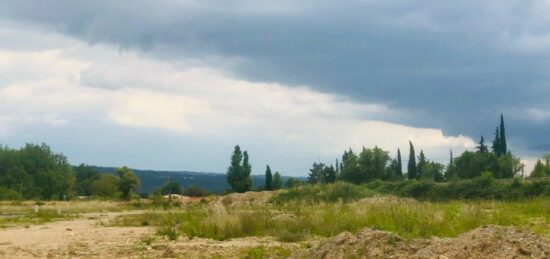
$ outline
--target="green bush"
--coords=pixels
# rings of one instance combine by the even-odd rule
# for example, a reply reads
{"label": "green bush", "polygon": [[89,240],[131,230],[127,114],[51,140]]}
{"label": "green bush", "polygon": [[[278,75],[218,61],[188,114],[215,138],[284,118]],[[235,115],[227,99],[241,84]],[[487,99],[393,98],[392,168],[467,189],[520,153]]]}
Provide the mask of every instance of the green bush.
{"label": "green bush", "polygon": [[364,186],[341,182],[337,182],[332,184],[322,184],[302,185],[279,194],[275,196],[271,199],[272,202],[279,203],[298,200],[316,203],[321,202],[335,202],[340,200],[344,202],[348,202],[375,195],[376,193]]}
{"label": "green bush", "polygon": [[18,192],[14,190],[2,187],[0,187],[0,200],[21,200],[22,198],[21,194]]}
{"label": "green bush", "polygon": [[414,180],[409,181],[391,182],[376,181],[366,184],[367,188],[380,193],[391,194],[404,197],[412,197],[420,200],[443,201],[459,199],[485,199],[508,200],[527,199],[540,196],[550,196],[550,181],[546,180],[521,182],[521,179],[505,180],[494,179],[490,173],[484,173],[483,175],[472,179],[455,181],[445,183],[425,182]]}

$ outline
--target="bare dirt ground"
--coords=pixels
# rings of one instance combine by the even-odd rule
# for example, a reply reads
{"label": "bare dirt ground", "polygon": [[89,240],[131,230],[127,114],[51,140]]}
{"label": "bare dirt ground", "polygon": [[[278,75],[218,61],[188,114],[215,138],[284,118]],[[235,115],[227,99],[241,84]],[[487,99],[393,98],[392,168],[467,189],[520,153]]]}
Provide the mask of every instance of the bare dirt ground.
{"label": "bare dirt ground", "polygon": [[546,237],[541,237],[529,232],[513,227],[489,226],[476,229],[453,238],[441,238],[406,240],[389,232],[365,229],[357,234],[345,232],[327,240],[317,247],[293,254],[294,258],[429,258],[448,259],[455,258],[550,258],[550,239]]}
{"label": "bare dirt ground", "polygon": [[[489,226],[476,229],[453,238],[440,238],[407,240],[389,232],[365,229],[355,234],[347,232],[323,240],[317,239],[293,243],[280,242],[270,237],[248,237],[221,241],[199,238],[190,239],[183,237],[176,240],[169,240],[155,234],[155,229],[147,226],[139,227],[110,227],[108,222],[121,214],[140,213],[144,211],[97,213],[83,214],[78,218],[37,225],[11,227],[0,229],[0,258],[282,258],[286,257],[301,258],[436,258],[440,259],[463,258],[550,258],[550,237],[540,236],[516,227]],[[240,201],[239,197],[232,197],[231,202]],[[256,197],[262,200],[266,197]]]}
{"label": "bare dirt ground", "polygon": [[[40,225],[32,225],[28,227],[13,227],[0,229],[0,258],[162,258],[246,258],[251,257],[245,252],[256,247],[268,259],[272,253],[283,252],[288,253],[299,248],[299,244],[277,242],[271,238],[259,238],[255,237],[234,239],[225,241],[197,238],[192,239],[182,238],[172,241],[159,237],[153,227],[110,227],[103,224],[117,216],[130,213],[141,213],[137,211],[127,212],[83,214],[78,219],[58,221]],[[272,254],[280,258],[281,254]]]}
{"label": "bare dirt ground", "polygon": [[104,257],[115,257],[124,256],[132,254],[135,243],[141,237],[147,235],[154,230],[146,227],[129,227],[125,228],[117,227],[103,227],[100,223],[123,213],[120,212],[116,213],[84,214],[79,218],[72,220],[58,221],[40,225],[31,225],[27,228],[25,227],[12,227],[0,230],[0,256],[4,258],[28,258],[32,257],[45,258]]}

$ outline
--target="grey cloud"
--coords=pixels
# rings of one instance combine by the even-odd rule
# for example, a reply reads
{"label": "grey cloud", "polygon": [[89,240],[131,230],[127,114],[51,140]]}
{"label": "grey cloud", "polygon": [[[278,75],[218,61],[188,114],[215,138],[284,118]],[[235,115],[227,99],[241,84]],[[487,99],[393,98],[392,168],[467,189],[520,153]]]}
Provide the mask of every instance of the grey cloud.
{"label": "grey cloud", "polygon": [[[232,1],[220,6],[211,1],[160,2],[140,1],[67,1],[50,2],[38,1],[4,1],[0,10],[2,18],[42,27],[64,33],[91,43],[109,43],[118,45],[121,49],[136,48],[158,58],[173,60],[189,57],[207,58],[214,55],[241,60],[229,67],[213,62],[211,66],[222,65],[232,73],[247,80],[279,82],[291,85],[306,85],[320,90],[349,96],[359,102],[368,101],[382,102],[396,108],[420,111],[424,115],[399,118],[398,122],[416,126],[444,128],[445,133],[490,136],[501,112],[520,108],[548,106],[550,95],[547,72],[550,55],[548,48],[538,48],[550,32],[550,20],[544,12],[550,10],[542,1],[468,1],[452,2],[430,1],[283,1],[266,6],[255,1]],[[549,135],[550,122],[534,123],[521,116],[508,116],[507,120],[513,141],[525,144],[526,148],[535,146],[540,138]]]}

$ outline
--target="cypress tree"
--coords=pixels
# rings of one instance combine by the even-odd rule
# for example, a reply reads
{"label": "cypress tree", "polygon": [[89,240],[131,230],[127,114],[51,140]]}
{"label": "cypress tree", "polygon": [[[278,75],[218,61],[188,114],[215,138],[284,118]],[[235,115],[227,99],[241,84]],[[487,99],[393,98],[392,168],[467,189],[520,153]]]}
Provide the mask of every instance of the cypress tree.
{"label": "cypress tree", "polygon": [[249,158],[248,153],[249,152],[245,151],[243,153],[243,162],[242,169],[243,167],[242,174],[242,188],[243,192],[246,191],[250,191],[252,187],[251,170],[251,166],[249,162]]}
{"label": "cypress tree", "polygon": [[403,174],[402,169],[402,162],[400,150],[398,147],[397,154],[397,175],[398,177],[402,177]]}
{"label": "cypress tree", "polygon": [[505,154],[508,152],[507,149],[506,137],[505,130],[503,115],[504,114],[501,114],[500,121],[500,134],[499,138],[500,142],[500,148],[501,154]]}
{"label": "cypress tree", "polygon": [[415,154],[414,147],[411,141],[409,141],[410,145],[410,149],[408,165],[408,178],[411,179],[415,179],[418,177],[417,174],[416,159]]}
{"label": "cypress tree", "polygon": [[265,180],[265,190],[272,190],[273,188],[273,184],[272,173],[270,168],[268,164],[266,167]]}
{"label": "cypress tree", "polygon": [[423,152],[423,150],[421,150],[421,151],[418,158],[417,171],[417,178],[419,178],[423,177],[425,173],[425,169],[428,161],[427,160]]}
{"label": "cypress tree", "polygon": [[498,157],[501,153],[501,143],[499,129],[498,127],[496,128],[495,137],[492,144],[492,149],[493,153],[495,153]]}
{"label": "cypress tree", "polygon": [[477,148],[479,153],[486,153],[488,152],[488,148],[485,144],[484,138],[482,134],[480,140],[478,147],[477,145],[476,148]]}

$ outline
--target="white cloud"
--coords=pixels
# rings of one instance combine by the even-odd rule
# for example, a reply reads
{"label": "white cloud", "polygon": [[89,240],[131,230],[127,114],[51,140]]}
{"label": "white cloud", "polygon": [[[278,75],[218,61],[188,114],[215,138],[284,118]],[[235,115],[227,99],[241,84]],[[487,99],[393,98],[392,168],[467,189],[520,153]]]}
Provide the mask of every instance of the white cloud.
{"label": "white cloud", "polygon": [[[176,137],[187,137],[208,139],[225,139],[234,143],[252,141],[263,144],[263,152],[273,149],[286,151],[269,157],[273,159],[281,159],[306,151],[319,152],[310,156],[335,157],[349,147],[372,146],[376,145],[392,151],[399,147],[404,151],[408,146],[408,141],[412,139],[418,149],[424,149],[430,157],[447,157],[448,149],[462,150],[473,147],[474,142],[465,136],[445,136],[440,129],[416,128],[383,121],[402,116],[404,111],[395,110],[382,103],[359,104],[343,97],[319,92],[305,86],[297,87],[240,80],[217,70],[192,62],[171,63],[148,59],[136,52],[119,53],[115,47],[101,45],[93,46],[67,40],[67,45],[62,44],[54,49],[24,50],[0,49],[0,75],[10,75],[10,79],[0,85],[0,121],[9,124],[0,130],[0,134],[18,134],[18,129],[46,125],[69,129],[104,122],[119,126],[118,130],[130,131],[143,128],[157,130],[160,135],[169,132]],[[94,143],[94,135],[81,136]],[[226,157],[220,158],[219,165],[225,164]],[[307,165],[312,161],[301,161],[302,165]]]}

